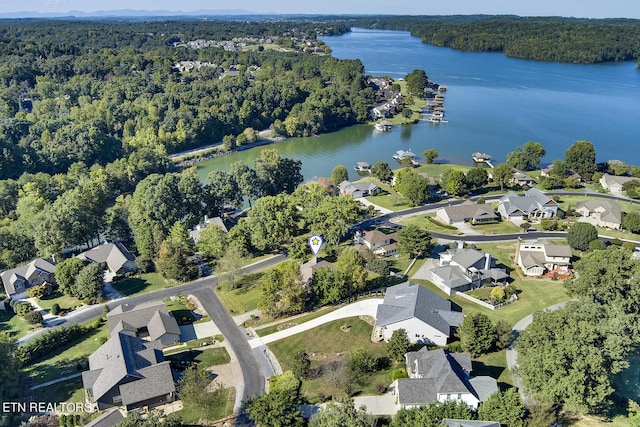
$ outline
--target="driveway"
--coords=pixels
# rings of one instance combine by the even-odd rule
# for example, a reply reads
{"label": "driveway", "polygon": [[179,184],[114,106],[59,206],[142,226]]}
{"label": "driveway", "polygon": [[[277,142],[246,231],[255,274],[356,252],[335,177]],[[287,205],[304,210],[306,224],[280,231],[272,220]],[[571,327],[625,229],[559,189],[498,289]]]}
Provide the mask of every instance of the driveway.
{"label": "driveway", "polygon": [[382,303],[384,299],[378,298],[372,298],[353,303],[317,318],[290,328],[267,335],[249,340],[249,344],[251,348],[257,348],[265,345],[309,330],[326,323],[336,320],[353,317],[361,316],[365,315],[375,317],[378,305]]}
{"label": "driveway", "polygon": [[366,412],[370,414],[378,416],[381,415],[394,416],[399,409],[396,403],[396,396],[388,392],[383,395],[371,396],[357,396],[353,398],[355,408],[359,408],[362,406],[366,407]]}

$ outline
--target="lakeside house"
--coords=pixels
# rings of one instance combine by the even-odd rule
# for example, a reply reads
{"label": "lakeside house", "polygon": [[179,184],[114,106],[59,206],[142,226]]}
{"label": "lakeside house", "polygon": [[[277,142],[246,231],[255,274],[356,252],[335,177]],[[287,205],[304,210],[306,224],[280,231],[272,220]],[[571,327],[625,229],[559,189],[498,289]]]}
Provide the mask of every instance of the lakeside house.
{"label": "lakeside house", "polygon": [[454,225],[468,222],[474,225],[479,224],[496,222],[500,220],[489,204],[477,204],[472,201],[468,200],[461,204],[442,208],[441,208],[436,211],[436,219],[437,219],[446,224]]}
{"label": "lakeside house", "polygon": [[197,245],[200,239],[200,234],[206,227],[211,226],[217,226],[221,228],[225,233],[229,232],[228,228],[222,218],[218,217],[210,218],[205,215],[204,217],[204,221],[195,226],[193,229],[189,230],[189,234],[195,245]]}
{"label": "lakeside house", "polygon": [[110,336],[119,333],[123,333],[150,341],[158,341],[164,346],[168,346],[180,342],[180,337],[181,331],[175,318],[169,313],[167,308],[163,301],[153,301],[133,306],[128,304],[117,306],[106,315],[107,322]]}
{"label": "lakeside house", "polygon": [[532,187],[537,183],[531,176],[520,170],[514,168],[514,172],[511,179],[508,182],[512,185],[517,185],[521,187]]}
{"label": "lakeside house", "polygon": [[550,218],[556,216],[558,208],[558,203],[542,192],[534,187],[526,191],[523,196],[512,192],[501,198],[498,204],[498,211],[502,217],[509,220],[526,218],[535,219]]}
{"label": "lakeside house", "polygon": [[77,258],[98,264],[104,270],[111,275],[120,275],[129,272],[134,272],[138,269],[135,263],[135,257],[126,249],[122,243],[118,242],[104,242],[104,243],[89,250],[78,254]]}
{"label": "lakeside house", "polygon": [[614,193],[618,193],[622,192],[622,187],[625,183],[635,179],[638,180],[640,178],[625,176],[618,176],[610,175],[605,173],[600,179],[600,183],[604,189]]}
{"label": "lakeside house", "polygon": [[388,340],[395,330],[402,329],[406,330],[410,342],[445,346],[463,319],[463,313],[452,310],[452,303],[430,291],[424,287],[407,281],[401,284],[390,287],[386,290],[384,301],[377,308],[375,323],[372,340],[377,341]]}
{"label": "lakeside house", "polygon": [[[582,176],[570,168],[568,171],[569,175],[564,178],[573,178],[577,180],[578,182],[582,182]],[[554,165],[552,164],[547,167],[548,168],[543,168],[541,171],[541,176],[550,176],[552,170]]]}
{"label": "lakeside house", "polygon": [[536,240],[534,241],[519,241],[516,246],[516,252],[515,257],[517,265],[521,268],[524,274],[528,276],[541,276],[546,273],[551,272],[557,272],[563,275],[569,274],[570,261],[572,256],[570,246],[555,244],[547,240]]}
{"label": "lakeside house", "polygon": [[5,292],[12,300],[16,301],[27,297],[26,291],[30,288],[35,286],[39,286],[47,283],[51,284],[55,284],[55,262],[41,258],[37,258],[29,263],[15,268],[3,271],[0,275]]}
{"label": "lakeside house", "polygon": [[495,262],[490,253],[484,253],[478,250],[463,247],[463,242],[459,242],[456,248],[446,250],[440,253],[439,266],[430,271],[432,282],[448,295],[452,295],[458,292],[462,292],[479,287],[486,283],[498,284],[499,283],[505,283],[509,276],[504,269],[495,268]]}
{"label": "lakeside house", "polygon": [[350,195],[355,198],[367,197],[372,196],[379,194],[381,190],[379,186],[372,182],[363,182],[353,183],[349,181],[345,180],[338,185],[339,189],[340,195]]}
{"label": "lakeside house", "polygon": [[357,246],[361,245],[372,251],[374,254],[385,257],[395,255],[398,253],[397,246],[397,236],[396,232],[387,234],[379,230],[376,229],[363,232],[356,231],[354,239],[354,244]]}
{"label": "lakeside house", "polygon": [[613,229],[620,229],[622,225],[622,213],[620,205],[614,201],[597,198],[584,201],[580,201],[576,205],[575,211],[580,213],[585,220],[591,219],[595,221],[597,226]]}
{"label": "lakeside house", "polygon": [[303,284],[309,284],[312,280],[313,276],[318,269],[325,268],[329,268],[334,271],[336,268],[334,264],[320,258],[314,256],[312,259],[302,264],[300,268],[300,272],[302,277]]}
{"label": "lakeside house", "polygon": [[426,346],[417,351],[405,353],[405,361],[409,378],[403,378],[395,380],[391,387],[393,394],[397,396],[397,406],[409,409],[431,403],[443,403],[451,400],[465,403],[474,410],[478,409],[478,405],[499,390],[495,379],[487,376],[472,376],[472,365],[470,353],[453,353],[443,349],[438,349],[430,351]]}

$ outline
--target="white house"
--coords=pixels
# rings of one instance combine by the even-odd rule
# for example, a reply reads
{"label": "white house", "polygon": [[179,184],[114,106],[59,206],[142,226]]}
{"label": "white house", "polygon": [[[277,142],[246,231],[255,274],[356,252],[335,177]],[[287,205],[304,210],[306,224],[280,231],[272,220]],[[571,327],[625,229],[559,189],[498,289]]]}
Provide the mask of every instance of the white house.
{"label": "white house", "polygon": [[618,193],[622,192],[622,187],[625,183],[635,179],[639,179],[639,178],[624,176],[617,176],[606,174],[604,174],[599,181],[604,189],[614,193]]}
{"label": "white house", "polygon": [[491,282],[496,283],[501,281],[503,282],[509,277],[505,270],[493,267],[495,263],[490,253],[484,253],[475,249],[464,248],[461,241],[456,248],[447,250],[440,253],[439,266],[431,270],[431,281],[448,295],[452,295],[456,292],[462,292],[479,287],[485,283]]}
{"label": "white house", "polygon": [[396,329],[406,329],[409,340],[413,343],[421,343],[445,346],[449,337],[453,335],[454,329],[464,320],[461,312],[452,311],[451,302],[435,294],[422,286],[406,282],[387,289],[383,303],[378,306],[373,334],[373,341],[388,340]]}
{"label": "white house", "polygon": [[523,195],[519,195],[512,192],[500,199],[498,206],[498,211],[504,219],[510,219],[527,217],[533,219],[549,218],[554,217],[557,213],[559,204],[536,188],[531,188]]}
{"label": "white house", "polygon": [[365,231],[364,233],[356,232],[355,239],[354,238],[356,245],[361,244],[365,246],[377,255],[386,257],[394,255],[398,253],[397,244],[397,237],[396,233],[387,234],[375,229],[373,230]]}
{"label": "white house", "polygon": [[576,211],[586,218],[593,218],[598,226],[614,229],[620,229],[622,224],[622,214],[620,205],[614,201],[603,199],[596,198],[583,201],[581,201],[576,204]]}
{"label": "white house", "polygon": [[410,352],[405,355],[406,366],[409,378],[398,379],[392,384],[391,388],[397,397],[397,404],[402,408],[411,408],[437,402],[443,403],[451,400],[465,403],[474,410],[478,408],[479,403],[486,400],[494,393],[498,391],[496,379],[487,376],[471,377],[472,367],[470,353],[454,353],[441,349],[429,351],[426,346],[415,352]]}
{"label": "white house", "polygon": [[569,272],[570,261],[572,254],[569,245],[557,245],[547,240],[541,240],[539,241],[521,241],[516,246],[516,253],[515,257],[518,265],[527,276],[540,276],[549,271],[558,271],[564,273]]}

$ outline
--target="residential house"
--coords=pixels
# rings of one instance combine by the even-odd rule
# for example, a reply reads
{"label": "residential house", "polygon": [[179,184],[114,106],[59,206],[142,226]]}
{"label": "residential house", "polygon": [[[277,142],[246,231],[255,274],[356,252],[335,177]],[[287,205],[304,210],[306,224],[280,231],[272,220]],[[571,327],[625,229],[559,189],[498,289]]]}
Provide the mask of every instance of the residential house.
{"label": "residential house", "polygon": [[129,272],[133,272],[137,271],[137,267],[135,263],[135,257],[126,249],[122,243],[118,242],[104,242],[104,243],[87,251],[78,254],[77,258],[98,264],[102,269],[113,275],[120,275]]}
{"label": "residential house", "polygon": [[383,303],[377,309],[374,329],[372,339],[375,341],[388,340],[395,330],[402,329],[406,330],[410,342],[439,345],[443,346],[447,344],[448,340],[463,320],[462,312],[453,311],[451,302],[439,296],[422,286],[407,282],[387,288]]}
{"label": "residential house", "polygon": [[453,249],[449,249],[440,253],[439,266],[431,270],[431,281],[448,295],[452,295],[456,292],[462,292],[479,287],[486,283],[494,283],[505,282],[509,277],[505,270],[494,267],[495,261],[489,253],[484,253],[476,249],[464,248],[462,242],[459,242],[457,247]]}
{"label": "residential house", "polygon": [[395,255],[398,253],[397,242],[397,233],[392,233],[386,234],[379,230],[375,229],[367,231],[363,233],[357,230],[354,240],[357,245],[361,244],[363,245],[377,255],[386,257]]}
{"label": "residential house", "polygon": [[495,213],[491,205],[485,204],[477,204],[472,201],[468,200],[461,204],[452,206],[448,206],[437,210],[436,214],[436,218],[442,222],[448,224],[458,224],[466,222],[473,224],[478,224],[496,222],[500,219]]}
{"label": "residential house", "polygon": [[[579,182],[582,182],[582,176],[570,168],[568,171],[568,176],[564,177],[566,178],[570,177],[575,179]],[[541,170],[541,176],[550,176],[551,172],[553,169],[553,163],[549,166]]]}
{"label": "residential house", "polygon": [[210,218],[208,216],[204,216],[204,221],[200,223],[193,229],[189,230],[189,234],[195,245],[199,242],[201,233],[206,227],[210,225],[219,227],[226,233],[228,233],[228,228],[222,218],[218,217]]}
{"label": "residential house", "polygon": [[622,225],[622,213],[620,205],[617,202],[609,200],[597,198],[593,198],[585,201],[581,201],[576,204],[575,210],[581,214],[584,218],[591,218],[597,221],[597,226],[615,229],[620,229]]}
{"label": "residential house", "polygon": [[314,273],[321,268],[329,268],[334,271],[336,267],[334,264],[322,259],[317,258],[319,257],[314,257],[309,261],[303,263],[300,268],[300,272],[302,277],[303,283],[309,283],[313,277]]}
{"label": "residential house", "polygon": [[509,182],[512,185],[518,185],[522,187],[533,187],[537,182],[530,176],[524,172],[520,170],[514,168],[514,172],[512,177]]}
{"label": "residential house", "polygon": [[498,211],[503,218],[511,220],[514,219],[521,219],[525,217],[532,219],[550,218],[557,214],[559,204],[536,188],[531,188],[523,195],[519,195],[512,192],[500,199],[498,206]]}
{"label": "residential house", "polygon": [[415,352],[408,352],[405,356],[407,371],[409,377],[396,380],[391,387],[397,398],[398,405],[402,408],[410,408],[432,403],[442,403],[451,400],[465,403],[475,411],[478,407],[479,403],[486,400],[494,393],[498,391],[496,379],[486,376],[473,377],[470,353],[452,353],[447,350],[441,349],[430,351],[426,346]]}
{"label": "residential house", "polygon": [[32,287],[41,285],[46,283],[55,284],[55,262],[41,258],[37,258],[29,263],[0,273],[0,277],[5,290],[6,295],[16,300],[26,297],[26,290]]}
{"label": "residential house", "polygon": [[119,331],[89,357],[89,370],[82,373],[82,379],[87,402],[93,403],[100,410],[122,406],[128,411],[136,408],[151,407],[171,402],[175,399],[175,386],[169,362],[164,360],[159,341],[146,341]]}
{"label": "residential house", "polygon": [[381,190],[375,183],[371,182],[364,182],[354,183],[344,180],[339,185],[340,195],[350,195],[355,198],[358,198],[372,196],[379,194]]}
{"label": "residential house", "polygon": [[625,183],[635,179],[637,180],[640,178],[625,176],[617,176],[606,174],[604,174],[599,181],[604,189],[614,193],[618,193],[622,192],[622,187]]}
{"label": "residential house", "polygon": [[570,247],[566,245],[555,244],[547,240],[540,240],[538,241],[519,241],[516,247],[516,254],[515,256],[517,264],[527,276],[540,276],[550,271],[558,271],[564,273],[568,272],[572,255]]}
{"label": "residential house", "polygon": [[106,315],[110,336],[118,333],[122,333],[151,341],[158,341],[164,346],[172,345],[180,341],[180,330],[176,320],[168,311],[166,305],[161,301],[155,301],[136,305],[131,305],[127,304],[117,306]]}

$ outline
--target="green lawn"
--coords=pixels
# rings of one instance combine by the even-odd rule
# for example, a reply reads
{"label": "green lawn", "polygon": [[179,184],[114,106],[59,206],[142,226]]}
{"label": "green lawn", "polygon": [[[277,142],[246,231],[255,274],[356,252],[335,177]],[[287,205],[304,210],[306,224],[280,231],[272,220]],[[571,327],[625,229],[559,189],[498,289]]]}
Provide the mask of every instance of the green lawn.
{"label": "green lawn", "polygon": [[456,229],[451,229],[447,224],[440,225],[436,222],[429,220],[429,218],[434,219],[435,217],[435,213],[428,213],[430,214],[413,216],[408,218],[403,219],[398,223],[404,226],[411,225],[415,225],[423,229],[433,232],[455,236],[456,235],[461,235],[462,233]]}
{"label": "green lawn", "polygon": [[88,356],[94,352],[105,342],[108,337],[108,328],[106,323],[97,329],[72,342],[62,346],[47,355],[45,359],[31,364],[24,369],[25,373],[31,377],[34,385],[40,384],[54,379],[80,372],[87,369],[86,360]]}
{"label": "green lawn", "polygon": [[[449,169],[458,170],[466,172],[473,168],[472,166],[468,166],[452,164],[440,164],[436,163],[434,164],[422,164],[417,168],[415,170],[420,173],[426,173],[428,176],[436,178],[437,181],[442,174],[446,172]],[[415,153],[421,156],[423,153]],[[428,149],[429,147],[425,145],[425,149]],[[471,158],[471,153],[469,153],[469,158]]]}
{"label": "green lawn", "polygon": [[524,230],[510,221],[501,221],[501,222],[489,224],[475,225],[474,224],[473,229],[483,234],[508,234],[519,233]]}
{"label": "green lawn", "polygon": [[192,349],[171,354],[166,357],[167,360],[180,361],[193,361],[198,362],[199,366],[206,368],[212,366],[226,364],[230,362],[230,356],[225,347],[216,347],[214,348],[209,348],[204,350]]}
{"label": "green lawn", "polygon": [[17,339],[36,329],[20,316],[14,314],[10,312],[4,310],[0,310],[0,332],[6,332],[13,338]]}
{"label": "green lawn", "polygon": [[511,372],[507,369],[506,356],[506,350],[502,350],[502,351],[490,353],[473,359],[472,363],[473,369],[473,375],[480,376],[489,376],[496,379],[499,383],[499,387],[503,390],[510,386],[514,386]]}
{"label": "green lawn", "polygon": [[[293,354],[299,350],[305,350],[312,360],[312,369],[317,369],[322,366],[326,368],[333,362],[340,363],[348,353],[357,349],[364,348],[371,352],[375,357],[381,357],[386,355],[386,345],[382,343],[375,343],[371,342],[372,325],[358,318],[350,318],[328,323],[313,329],[310,333],[299,334],[271,344],[269,346],[285,371],[291,369]],[[303,381],[302,392],[312,403],[322,401],[332,396],[343,396],[343,391],[333,385],[328,374],[324,374],[317,378]],[[383,384],[387,386],[391,381],[391,368],[358,378],[353,384],[353,393],[375,394],[376,384]],[[340,328],[344,325],[348,325],[349,329],[345,332]]]}
{"label": "green lawn", "polygon": [[[216,408],[210,421],[218,420],[232,415],[235,402],[235,388],[228,388],[223,391],[225,398],[224,397],[225,404],[217,407]],[[184,425],[206,425],[210,425],[208,422],[205,424],[204,419],[201,423],[202,416],[201,412],[196,408],[188,404],[186,404],[183,409],[175,413],[181,416]]]}
{"label": "green lawn", "polygon": [[238,287],[229,291],[228,286],[217,286],[216,292],[222,303],[229,312],[233,315],[241,314],[254,309],[258,308],[258,303],[261,297],[261,289],[259,281],[264,273],[256,273],[242,277],[237,283]]}
{"label": "green lawn", "polygon": [[217,342],[223,342],[224,338],[222,334],[218,334],[213,337],[210,337],[193,340],[186,343],[187,344],[174,349],[168,350],[164,350],[164,355],[169,355],[179,353],[187,349],[193,349],[200,348],[202,344],[206,343],[207,344],[211,344]]}
{"label": "green lawn", "polygon": [[331,312],[335,310],[340,307],[333,306],[322,308],[312,313],[290,319],[286,319],[273,325],[258,329],[254,330],[258,336],[264,336],[273,333],[277,332],[279,327],[284,324],[289,324],[292,326],[304,323]]}
{"label": "green lawn", "polygon": [[81,377],[80,377],[50,385],[33,391],[33,401],[40,402],[49,402],[53,403],[62,402],[80,402],[84,403],[85,399],[83,386]]}
{"label": "green lawn", "polygon": [[173,284],[165,279],[158,273],[152,273],[140,274],[138,278],[129,278],[119,281],[113,283],[113,287],[120,292],[127,296],[133,296],[173,286]]}
{"label": "green lawn", "polygon": [[41,308],[45,310],[50,311],[53,304],[57,303],[63,311],[66,310],[78,307],[83,305],[82,301],[72,296],[61,294],[52,298],[43,298],[38,300],[38,304]]}

